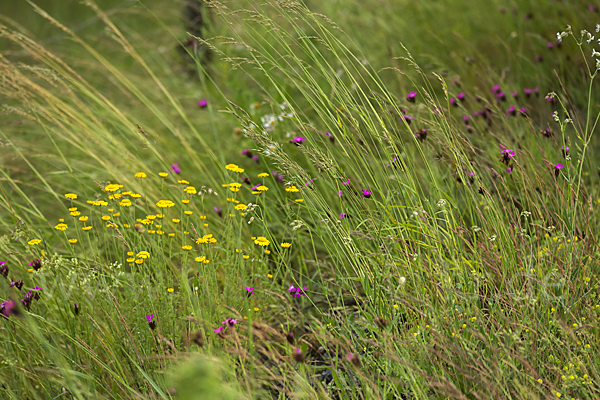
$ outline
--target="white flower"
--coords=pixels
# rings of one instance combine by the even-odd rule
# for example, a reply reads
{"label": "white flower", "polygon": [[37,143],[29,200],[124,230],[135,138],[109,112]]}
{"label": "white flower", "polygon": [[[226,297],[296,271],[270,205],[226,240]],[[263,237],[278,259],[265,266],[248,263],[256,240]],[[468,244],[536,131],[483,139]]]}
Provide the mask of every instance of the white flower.
{"label": "white flower", "polygon": [[405,284],[406,280],[407,279],[403,276],[399,278],[399,282],[401,285]]}
{"label": "white flower", "polygon": [[600,24],[598,24],[597,23],[595,32],[598,33],[600,32]]}
{"label": "white flower", "polygon": [[560,32],[558,32],[557,35],[557,40],[558,42],[562,42],[562,37]]}
{"label": "white flower", "polygon": [[271,132],[273,130],[277,123],[277,118],[272,114],[268,114],[261,117],[261,121],[263,125],[267,132]]}
{"label": "white flower", "polygon": [[593,48],[592,57],[600,56],[600,52],[598,52],[594,49]]}
{"label": "white flower", "polygon": [[591,34],[588,34],[588,38],[587,42],[588,44],[593,40],[595,39],[593,35],[592,37]]}

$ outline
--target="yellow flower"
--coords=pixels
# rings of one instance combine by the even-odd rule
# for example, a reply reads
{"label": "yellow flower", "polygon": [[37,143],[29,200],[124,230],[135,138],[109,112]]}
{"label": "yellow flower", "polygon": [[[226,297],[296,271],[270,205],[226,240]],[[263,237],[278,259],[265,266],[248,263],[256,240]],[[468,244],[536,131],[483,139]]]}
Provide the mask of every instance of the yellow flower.
{"label": "yellow flower", "polygon": [[59,224],[55,226],[55,229],[62,231],[65,231],[68,227],[67,225],[63,223],[59,223]]}
{"label": "yellow flower", "polygon": [[206,257],[204,256],[198,256],[200,257],[196,257],[195,260],[195,261],[201,263],[199,262],[204,262],[206,259]]}
{"label": "yellow flower", "polygon": [[177,182],[181,184],[184,184],[189,185],[189,182],[186,180],[178,180]]}
{"label": "yellow flower", "polygon": [[204,264],[208,264],[210,261],[207,259],[206,258],[203,262]]}
{"label": "yellow flower", "polygon": [[222,187],[226,188],[224,187],[229,187],[229,184],[222,184]]}
{"label": "yellow flower", "polygon": [[273,278],[273,275],[271,274],[267,274],[268,279],[269,278]]}
{"label": "yellow flower", "polygon": [[108,210],[107,208],[107,211],[112,212],[115,210],[113,208],[109,208]]}
{"label": "yellow flower", "polygon": [[196,194],[197,192],[196,188],[192,186],[189,186],[185,188],[184,191],[185,192],[188,194]]}
{"label": "yellow flower", "polygon": [[233,172],[242,173],[245,171],[243,170],[245,169],[241,168],[238,167],[237,169],[233,170]]}
{"label": "yellow flower", "polygon": [[249,255],[243,255],[244,260],[245,259],[249,259]]}
{"label": "yellow flower", "polygon": [[252,194],[257,195],[259,195],[263,192],[257,191],[252,191]]}
{"label": "yellow flower", "polygon": [[244,210],[248,207],[247,206],[243,204],[239,204],[235,206],[235,210]]}
{"label": "yellow flower", "polygon": [[151,220],[146,218],[146,219],[141,220],[140,222],[141,222],[145,225],[149,225],[153,222]]}
{"label": "yellow flower", "polygon": [[271,253],[270,250],[265,250],[265,254],[267,254],[267,255]]}
{"label": "yellow flower", "polygon": [[69,242],[69,243],[73,244],[77,243],[77,239],[73,238],[68,240]]}
{"label": "yellow flower", "polygon": [[99,206],[108,206],[108,203],[106,201],[100,200],[101,201],[96,201],[94,205]]}
{"label": "yellow flower", "polygon": [[237,188],[241,187],[241,184],[236,182],[232,183],[230,183],[229,186],[232,187],[237,187]]}
{"label": "yellow flower", "polygon": [[229,214],[229,217],[234,217],[237,215],[233,214]]}
{"label": "yellow flower", "polygon": [[161,230],[158,230],[155,232],[159,235],[163,235],[165,232]]}
{"label": "yellow flower", "polygon": [[159,176],[164,178],[168,176],[168,173],[164,172],[161,172],[157,174],[159,175]]}
{"label": "yellow flower", "polygon": [[175,205],[172,201],[168,200],[161,200],[155,204],[160,208],[169,208],[174,206]]}
{"label": "yellow flower", "polygon": [[109,192],[114,192],[118,190],[123,187],[123,185],[117,184],[108,184],[104,189],[104,191]]}
{"label": "yellow flower", "polygon": [[254,243],[260,246],[267,246],[270,244],[269,240],[264,237],[260,236],[262,237],[257,237],[254,241]]}
{"label": "yellow flower", "polygon": [[228,189],[231,189],[229,190],[235,193],[239,191],[240,190],[239,187],[236,187],[232,186]]}
{"label": "yellow flower", "polygon": [[119,199],[121,196],[121,194],[117,193],[115,193],[110,195],[107,197],[111,200],[115,199]]}
{"label": "yellow flower", "polygon": [[147,214],[146,219],[152,220],[156,219],[156,215],[148,215]]}
{"label": "yellow flower", "polygon": [[258,174],[259,179],[260,178],[264,178],[269,176],[269,174],[265,172]]}
{"label": "yellow flower", "polygon": [[175,223],[179,223],[180,221],[180,219],[175,218],[171,220]]}
{"label": "yellow flower", "polygon": [[161,225],[155,224],[154,226],[157,228],[161,228],[163,226]]}
{"label": "yellow flower", "polygon": [[42,242],[41,241],[40,239],[33,239],[29,241],[28,240],[28,244],[32,246],[34,246]]}
{"label": "yellow flower", "polygon": [[132,258],[128,258],[125,260],[129,263],[133,263],[135,260],[135,258],[131,257]]}
{"label": "yellow flower", "polygon": [[136,193],[132,193],[131,196],[133,198],[140,198],[142,197],[141,194]]}
{"label": "yellow flower", "polygon": [[111,217],[107,215],[103,216],[100,218],[105,221],[111,220],[110,219]]}
{"label": "yellow flower", "polygon": [[125,207],[130,207],[132,204],[131,200],[127,199],[123,199],[119,204],[120,206]]}
{"label": "yellow flower", "polygon": [[142,259],[137,259],[136,258],[135,263],[139,265],[143,263],[145,261]]}
{"label": "yellow flower", "polygon": [[204,227],[208,227],[209,225],[210,224],[206,223],[205,222]]}
{"label": "yellow flower", "polygon": [[174,237],[175,235],[175,233],[169,233],[168,236],[170,237]]}
{"label": "yellow flower", "polygon": [[304,201],[304,199],[295,199],[295,202],[300,203]]}
{"label": "yellow flower", "polygon": [[92,226],[85,226],[81,228],[83,229],[81,230],[88,231],[92,229]]}
{"label": "yellow flower", "polygon": [[166,290],[170,293],[173,293],[174,292],[174,288],[169,288]]}
{"label": "yellow flower", "polygon": [[199,219],[206,219],[206,216],[199,216]]}
{"label": "yellow flower", "polygon": [[286,242],[282,243],[281,242],[281,247],[285,248],[289,248],[291,245],[290,243]]}
{"label": "yellow flower", "polygon": [[78,196],[75,194],[72,193],[68,193],[64,195],[67,199],[73,200],[77,199]]}
{"label": "yellow flower", "polygon": [[159,219],[161,219],[165,216],[162,214],[156,214],[155,217]]}
{"label": "yellow flower", "polygon": [[83,216],[79,217],[79,220],[83,222],[86,222],[87,221],[89,217],[87,216]]}
{"label": "yellow flower", "polygon": [[184,214],[188,215],[192,215],[193,213],[193,211],[184,211]]}
{"label": "yellow flower", "polygon": [[115,213],[111,215],[114,217],[116,217],[120,215],[120,213]]}
{"label": "yellow flower", "polygon": [[90,200],[85,201],[89,204],[94,205],[95,205],[95,202],[97,201]]}
{"label": "yellow flower", "polygon": [[145,178],[147,177],[146,173],[142,172],[139,172],[134,175],[137,178]]}
{"label": "yellow flower", "polygon": [[183,204],[189,204],[190,202],[190,200],[184,199],[181,200]]}
{"label": "yellow flower", "polygon": [[150,253],[146,251],[140,251],[136,256],[136,257],[144,259],[146,259],[150,257]]}
{"label": "yellow flower", "polygon": [[188,245],[184,245],[186,246],[182,246],[183,251],[184,250],[188,250],[188,251],[192,249],[192,246]]}
{"label": "yellow flower", "polygon": [[144,229],[143,225],[139,224],[134,224],[134,228],[137,229],[135,230],[141,233],[145,231],[145,227]]}
{"label": "yellow flower", "polygon": [[226,169],[232,171],[234,171],[238,169],[239,167],[235,164],[229,164],[225,166]]}
{"label": "yellow flower", "polygon": [[254,307],[254,311],[257,312],[260,310],[258,307]]}
{"label": "yellow flower", "polygon": [[73,211],[77,211],[77,207],[72,207],[68,209],[68,211],[73,212]]}
{"label": "yellow flower", "polygon": [[267,191],[269,190],[269,188],[263,185],[260,186],[255,189],[260,192]]}
{"label": "yellow flower", "polygon": [[285,189],[286,191],[291,193],[295,192],[299,192],[299,189],[295,186],[290,186]]}
{"label": "yellow flower", "polygon": [[135,254],[131,251],[128,251],[126,254],[129,256],[133,256]]}
{"label": "yellow flower", "polygon": [[124,196],[129,196],[133,194],[131,191],[128,191],[120,193]]}

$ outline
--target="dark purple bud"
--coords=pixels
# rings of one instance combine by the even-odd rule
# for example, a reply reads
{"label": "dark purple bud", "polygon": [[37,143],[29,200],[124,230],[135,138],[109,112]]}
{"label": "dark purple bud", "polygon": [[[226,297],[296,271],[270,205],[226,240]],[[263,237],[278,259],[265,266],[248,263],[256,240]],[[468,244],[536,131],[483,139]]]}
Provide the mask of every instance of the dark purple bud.
{"label": "dark purple bud", "polygon": [[215,212],[216,212],[219,217],[222,217],[222,210],[220,206],[218,206],[213,207],[213,208]]}
{"label": "dark purple bud", "polygon": [[25,283],[21,280],[16,280],[18,281],[11,282],[10,287],[15,287],[19,290],[21,290],[21,289],[24,284]]}
{"label": "dark purple bud", "polygon": [[347,357],[348,360],[357,368],[361,367],[360,366],[360,360],[358,354],[349,353]]}
{"label": "dark purple bud", "polygon": [[286,337],[287,342],[291,345],[294,345],[295,341],[295,338],[293,332],[289,331],[291,332],[286,333],[285,337]]}
{"label": "dark purple bud", "polygon": [[77,303],[74,303],[74,313],[77,317],[79,315],[80,311],[80,309]]}
{"label": "dark purple bud", "polygon": [[36,259],[32,261],[29,264],[33,269],[37,271],[38,270],[42,267],[42,264],[41,259]]}
{"label": "dark purple bud", "polygon": [[294,360],[298,362],[299,363],[303,363],[305,360],[306,359],[300,348],[296,348],[294,351],[292,357],[293,355]]}
{"label": "dark purple bud", "polygon": [[0,275],[1,275],[5,278],[7,278],[8,277],[9,269],[7,265],[6,266],[7,261],[0,261]]}
{"label": "dark purple bud", "polygon": [[541,55],[537,55],[534,57],[534,61],[536,62],[540,62],[544,60],[543,59]]}

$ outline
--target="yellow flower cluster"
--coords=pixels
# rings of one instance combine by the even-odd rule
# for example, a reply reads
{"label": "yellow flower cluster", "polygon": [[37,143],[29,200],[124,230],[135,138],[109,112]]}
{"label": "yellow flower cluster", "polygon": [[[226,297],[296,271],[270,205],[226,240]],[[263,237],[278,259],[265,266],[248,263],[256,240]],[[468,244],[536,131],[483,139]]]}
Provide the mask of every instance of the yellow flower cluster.
{"label": "yellow flower cluster", "polygon": [[225,168],[230,171],[238,173],[243,173],[244,171],[244,169],[240,168],[238,165],[234,164],[227,164]]}

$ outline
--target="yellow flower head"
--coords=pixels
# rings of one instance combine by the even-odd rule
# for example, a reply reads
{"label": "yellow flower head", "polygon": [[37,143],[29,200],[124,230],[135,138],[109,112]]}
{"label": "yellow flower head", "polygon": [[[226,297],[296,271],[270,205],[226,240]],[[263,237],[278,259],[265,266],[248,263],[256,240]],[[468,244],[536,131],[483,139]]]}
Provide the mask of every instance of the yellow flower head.
{"label": "yellow flower head", "polygon": [[243,255],[244,260],[245,259],[249,259],[249,255]]}
{"label": "yellow flower head", "polygon": [[175,223],[179,223],[180,221],[180,219],[175,218],[171,220]]}
{"label": "yellow flower head", "polygon": [[120,206],[125,207],[130,207],[132,204],[131,200],[127,199],[123,199],[119,204]]}
{"label": "yellow flower head", "polygon": [[174,292],[174,288],[169,288],[166,290],[170,293],[173,293]]}
{"label": "yellow flower head", "polygon": [[109,192],[114,192],[118,190],[123,187],[123,185],[117,184],[108,184],[104,189],[104,191]]}
{"label": "yellow flower head", "polygon": [[243,204],[239,204],[235,206],[235,209],[238,210],[244,210],[248,207],[247,206]]}
{"label": "yellow flower head", "polygon": [[193,213],[193,211],[186,210],[185,212],[184,210],[184,214],[188,215],[192,215]]}
{"label": "yellow flower head", "polygon": [[299,192],[299,189],[295,186],[290,186],[285,189],[286,191],[291,193],[298,192]]}
{"label": "yellow flower head", "polygon": [[111,200],[118,199],[122,196],[121,195],[120,193],[115,193],[110,195],[107,197]]}
{"label": "yellow flower head", "polygon": [[101,220],[107,221],[111,219],[111,217],[107,215],[105,215],[101,217],[103,219]]}
{"label": "yellow flower head", "polygon": [[33,239],[29,241],[28,240],[28,244],[32,246],[39,245],[37,244],[41,243],[41,240],[40,239]]}
{"label": "yellow flower head", "polygon": [[68,243],[75,244],[77,243],[77,239],[73,238],[68,240],[70,242]]}
{"label": "yellow flower head", "polygon": [[232,187],[228,188],[233,192],[234,192],[234,193],[239,191],[240,190],[239,187],[230,186]]}
{"label": "yellow flower head", "polygon": [[79,217],[79,220],[83,222],[86,222],[87,221],[89,217],[87,216],[83,216]]}
{"label": "yellow flower head", "polygon": [[162,214],[156,214],[156,216],[155,214],[156,218],[161,219],[165,216]]}
{"label": "yellow flower head", "polygon": [[181,200],[183,204],[189,204],[190,202],[190,200],[184,199]]}
{"label": "yellow flower head", "polygon": [[131,251],[128,251],[126,254],[129,256],[133,256],[135,254]]}
{"label": "yellow flower head", "polygon": [[65,223],[60,223],[56,225],[55,228],[56,229],[61,231],[65,231],[68,227]]}
{"label": "yellow flower head", "polygon": [[304,201],[304,199],[295,199],[295,202],[300,203]]}
{"label": "yellow flower head", "polygon": [[206,259],[206,257],[204,256],[198,256],[200,257],[196,257],[195,260],[195,261],[201,263],[199,262],[204,262]]}
{"label": "yellow flower head", "polygon": [[141,251],[135,256],[138,258],[146,259],[150,257],[150,253],[146,251]]}
{"label": "yellow flower head", "polygon": [[136,258],[135,263],[139,265],[143,263],[145,261],[142,259],[137,259]]}
{"label": "yellow flower head", "polygon": [[160,208],[169,208],[174,206],[175,205],[172,201],[168,200],[161,200],[155,204]]}
{"label": "yellow flower head", "polygon": [[78,196],[76,194],[72,193],[68,193],[64,195],[67,199],[73,200],[77,199]]}
{"label": "yellow flower head", "polygon": [[68,209],[68,211],[73,212],[73,211],[77,211],[77,207],[72,207]]}
{"label": "yellow flower head", "polygon": [[147,214],[146,219],[153,220],[157,218],[156,215],[148,215]]}
{"label": "yellow flower head", "polygon": [[268,191],[269,189],[269,188],[263,185],[262,185],[258,187],[257,186],[256,190],[261,192]]}
{"label": "yellow flower head", "polygon": [[132,192],[131,191],[128,191],[120,193],[124,196],[128,196],[132,195]]}
{"label": "yellow flower head", "polygon": [[196,194],[197,192],[196,188],[192,186],[189,186],[184,189],[184,191],[188,194]]}
{"label": "yellow flower head", "polygon": [[235,164],[229,164],[225,166],[226,169],[232,171],[234,171],[238,169],[239,167]]}
{"label": "yellow flower head", "polygon": [[147,177],[146,173],[142,172],[139,172],[134,175],[137,178],[141,178],[139,179],[145,178]]}
{"label": "yellow flower head", "polygon": [[188,245],[184,245],[186,246],[182,246],[183,251],[184,250],[188,250],[188,251],[192,249],[192,246]]}
{"label": "yellow flower head", "polygon": [[132,193],[130,196],[133,198],[140,198],[142,197],[141,194],[136,193]]}
{"label": "yellow flower head", "polygon": [[157,174],[159,175],[159,176],[164,178],[168,176],[168,173],[164,172],[161,172]]}
{"label": "yellow flower head", "polygon": [[92,226],[85,226],[81,228],[83,229],[81,230],[88,231],[92,229]]}
{"label": "yellow flower head", "polygon": [[76,217],[82,214],[80,213],[82,212],[77,211],[73,211],[69,214],[72,216]]}
{"label": "yellow flower head", "polygon": [[282,243],[281,242],[281,247],[285,248],[289,248],[291,245],[290,243],[286,242]]}
{"label": "yellow flower head", "polygon": [[258,174],[259,179],[260,178],[264,178],[269,176],[269,174],[265,172]]}
{"label": "yellow flower head", "polygon": [[131,257],[129,258],[128,258],[125,260],[129,263],[133,263],[135,260],[135,258]]}
{"label": "yellow flower head", "polygon": [[186,180],[178,180],[177,182],[180,184],[184,184],[189,185],[189,182]]}
{"label": "yellow flower head", "polygon": [[254,241],[254,243],[260,246],[267,246],[270,244],[269,240],[264,237],[260,236],[262,237],[257,237]]}

